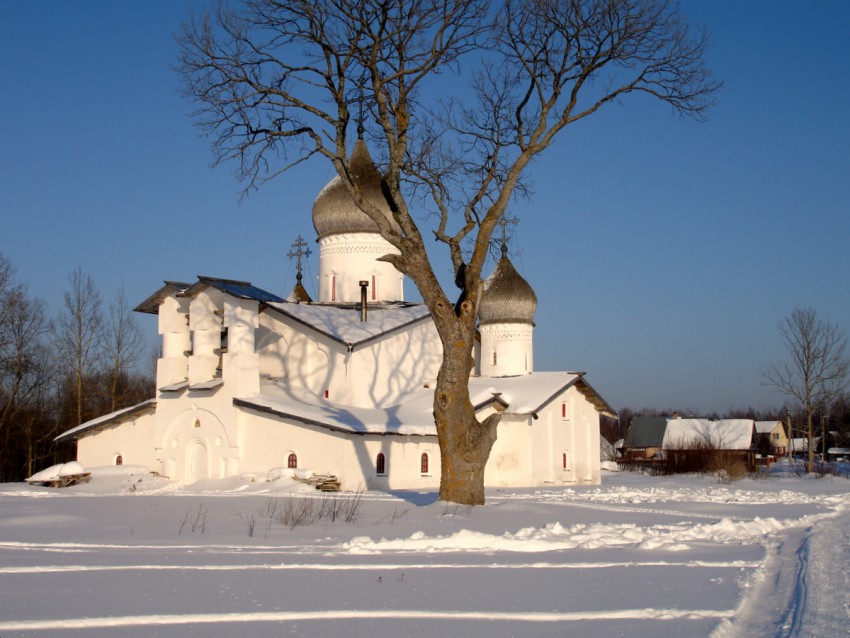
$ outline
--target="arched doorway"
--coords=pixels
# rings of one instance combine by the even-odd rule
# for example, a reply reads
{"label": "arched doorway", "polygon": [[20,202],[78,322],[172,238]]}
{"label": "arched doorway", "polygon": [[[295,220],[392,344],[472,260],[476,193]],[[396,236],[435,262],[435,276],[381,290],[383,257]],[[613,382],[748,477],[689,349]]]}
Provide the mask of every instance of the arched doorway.
{"label": "arched doorway", "polygon": [[203,441],[198,439],[194,439],[189,444],[187,448],[186,467],[186,475],[187,483],[192,483],[201,480],[209,478],[209,457],[207,448]]}

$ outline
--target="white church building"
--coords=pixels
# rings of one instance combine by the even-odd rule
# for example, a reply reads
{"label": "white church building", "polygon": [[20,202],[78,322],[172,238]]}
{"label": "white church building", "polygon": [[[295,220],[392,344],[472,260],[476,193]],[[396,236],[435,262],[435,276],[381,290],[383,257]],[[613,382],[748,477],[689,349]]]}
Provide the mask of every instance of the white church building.
{"label": "white church building", "polygon": [[[440,453],[432,411],[433,395],[442,347],[426,306],[403,301],[403,276],[390,264],[376,259],[395,249],[378,234],[375,224],[355,206],[338,176],[319,193],[312,210],[319,249],[318,301],[311,301],[301,284],[301,277],[287,300],[242,281],[201,277],[194,283],[168,282],[135,309],[157,315],[162,352],[157,364],[156,396],[142,404],[94,419],[61,434],[57,440],[77,440],[77,460],[87,467],[117,464],[142,465],[181,484],[252,473],[259,478],[283,468],[336,476],[344,489],[434,489],[440,485]],[[535,372],[533,368],[533,328],[537,299],[531,287],[516,271],[503,248],[502,256],[488,281],[479,309],[479,340],[475,347],[476,364],[469,390],[479,418],[501,412],[497,435],[485,472],[485,485],[518,487],[554,484],[596,484],[600,482],[599,415],[614,412],[579,372]],[[375,202],[381,202],[379,176],[362,140],[357,141],[351,159],[352,171],[364,193]]]}

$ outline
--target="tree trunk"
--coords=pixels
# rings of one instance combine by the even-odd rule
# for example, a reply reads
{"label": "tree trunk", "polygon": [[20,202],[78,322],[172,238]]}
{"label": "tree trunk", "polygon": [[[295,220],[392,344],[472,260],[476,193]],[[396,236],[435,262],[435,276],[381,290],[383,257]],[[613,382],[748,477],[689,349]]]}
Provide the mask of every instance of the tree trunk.
{"label": "tree trunk", "polygon": [[[485,503],[484,486],[484,473],[486,464],[497,434],[498,415],[489,416],[483,423],[478,421],[469,394],[469,380],[474,364],[472,353],[472,335],[462,334],[467,330],[474,330],[474,323],[464,321],[464,314],[472,312],[473,304],[464,301],[461,317],[452,317],[454,338],[447,338],[441,333],[444,351],[435,391],[433,407],[441,454],[441,477],[439,497],[443,500],[466,505],[480,505]],[[437,318],[438,329],[447,327],[446,321]]]}

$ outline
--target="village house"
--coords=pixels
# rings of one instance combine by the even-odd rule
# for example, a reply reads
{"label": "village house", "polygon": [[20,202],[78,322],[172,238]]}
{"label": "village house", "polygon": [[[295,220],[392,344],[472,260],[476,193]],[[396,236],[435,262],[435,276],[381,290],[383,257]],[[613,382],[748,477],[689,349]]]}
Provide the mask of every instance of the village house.
{"label": "village house", "polygon": [[[403,276],[380,257],[395,249],[378,234],[376,225],[356,207],[338,176],[318,194],[311,213],[319,247],[318,301],[312,301],[301,283],[301,269],[291,295],[285,299],[244,281],[206,277],[190,282],[168,281],[135,309],[157,315],[161,347],[154,397],[139,405],[94,419],[59,435],[58,440],[77,440],[77,461],[87,467],[124,463],[141,465],[181,483],[249,474],[259,480],[285,473],[334,475],[343,489],[434,489],[440,481],[440,454],[432,412],[433,390],[441,358],[441,344],[426,306],[404,301]],[[599,484],[599,415],[614,413],[581,372],[537,372],[533,364],[533,330],[537,299],[530,285],[515,270],[503,245],[502,255],[488,281],[479,309],[479,334],[470,391],[479,419],[500,412],[498,436],[485,471],[486,486],[537,486],[547,484]],[[351,157],[352,173],[363,193],[390,214],[380,194],[380,178],[362,139],[357,141]]]}
{"label": "village house", "polygon": [[755,427],[759,438],[758,445],[758,450],[762,455],[769,454],[776,457],[784,457],[788,452],[788,448],[789,440],[782,421],[755,421]]}

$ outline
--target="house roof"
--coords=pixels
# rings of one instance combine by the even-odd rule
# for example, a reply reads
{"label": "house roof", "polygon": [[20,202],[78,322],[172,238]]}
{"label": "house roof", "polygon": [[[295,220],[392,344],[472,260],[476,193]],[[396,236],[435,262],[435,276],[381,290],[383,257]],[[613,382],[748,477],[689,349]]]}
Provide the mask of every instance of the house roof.
{"label": "house roof", "polygon": [[118,424],[131,420],[146,414],[153,414],[156,406],[156,399],[150,399],[144,402],[98,417],[66,431],[59,435],[54,440],[58,442],[74,440],[91,431]]}
{"label": "house roof", "polygon": [[754,423],[751,419],[727,419],[719,420],[697,419],[676,419],[668,420],[663,447],[667,449],[680,449],[696,446],[707,445],[714,449],[739,450],[751,449],[753,443]]}
{"label": "house roof", "polygon": [[768,434],[781,425],[781,421],[755,421],[756,432],[760,434]]}
{"label": "house roof", "polygon": [[655,416],[640,416],[633,419],[625,438],[624,447],[635,449],[655,447],[660,448],[662,447],[667,424],[667,418]]}

